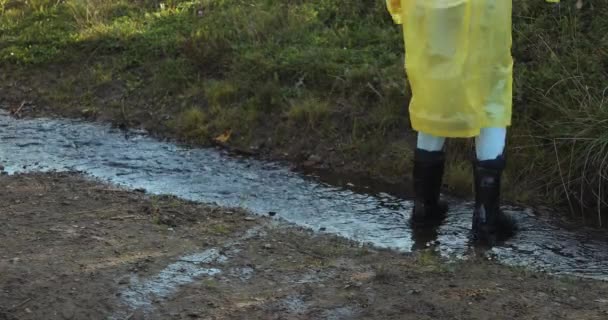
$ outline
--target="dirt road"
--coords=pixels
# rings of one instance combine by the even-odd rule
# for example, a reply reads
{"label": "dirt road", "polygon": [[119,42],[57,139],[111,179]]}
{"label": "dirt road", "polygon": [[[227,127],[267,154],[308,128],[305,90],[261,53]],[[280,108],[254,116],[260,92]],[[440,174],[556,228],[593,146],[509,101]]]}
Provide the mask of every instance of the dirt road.
{"label": "dirt road", "polygon": [[0,319],[354,319],[608,319],[608,283],[572,278],[559,278],[498,265],[481,259],[449,264],[427,251],[409,255],[362,247],[348,241],[295,228],[268,217],[255,217],[236,209],[217,208],[168,197],[154,197],[87,180],[74,174],[36,174],[0,177]]}

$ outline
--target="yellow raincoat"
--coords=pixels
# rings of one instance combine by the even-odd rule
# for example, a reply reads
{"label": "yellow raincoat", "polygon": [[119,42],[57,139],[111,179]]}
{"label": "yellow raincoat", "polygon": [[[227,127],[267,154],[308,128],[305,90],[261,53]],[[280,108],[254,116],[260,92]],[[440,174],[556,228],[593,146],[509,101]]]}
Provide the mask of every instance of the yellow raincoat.
{"label": "yellow raincoat", "polygon": [[[396,23],[403,25],[406,48],[405,66],[412,91],[412,99],[410,103],[410,119],[414,130],[441,137],[472,137],[478,135],[482,127],[508,127],[511,123],[513,64],[511,53],[511,30],[512,0],[387,0],[388,9]],[[545,0],[556,3],[560,0]]]}

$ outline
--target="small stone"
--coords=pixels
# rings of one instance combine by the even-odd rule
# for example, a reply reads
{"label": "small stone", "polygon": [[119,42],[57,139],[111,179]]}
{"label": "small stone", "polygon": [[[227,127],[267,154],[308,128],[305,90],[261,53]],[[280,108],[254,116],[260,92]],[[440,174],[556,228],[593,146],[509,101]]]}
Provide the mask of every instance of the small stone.
{"label": "small stone", "polygon": [[537,295],[540,298],[545,299],[549,297],[549,295],[547,293],[543,292],[538,292]]}
{"label": "small stone", "polygon": [[302,164],[303,167],[309,168],[315,166],[316,163],[315,163],[311,161],[304,161]]}
{"label": "small stone", "polygon": [[302,163],[302,166],[305,167],[314,167],[322,163],[322,158],[316,155],[310,155],[307,160]]}
{"label": "small stone", "polygon": [[264,244],[263,247],[264,249],[269,250],[273,248],[271,244]]}
{"label": "small stone", "polygon": [[244,220],[247,221],[254,221],[257,220],[253,217],[245,217]]}
{"label": "small stone", "polygon": [[166,215],[162,214],[164,215],[160,215],[159,219],[160,223],[170,227],[170,228],[174,227],[178,226],[177,225],[171,216]]}
{"label": "small stone", "polygon": [[67,305],[63,307],[61,311],[61,315],[63,318],[64,319],[68,319],[66,320],[73,319],[75,316],[75,307],[72,305]]}
{"label": "small stone", "polygon": [[316,155],[315,156],[314,154],[309,156],[308,161],[315,163],[319,163],[322,162],[322,158],[320,156]]}
{"label": "small stone", "polygon": [[28,313],[32,313],[31,309],[27,308],[25,308],[25,312]]}
{"label": "small stone", "polygon": [[138,309],[132,314],[130,319],[133,320],[144,320],[146,319],[146,315],[143,309],[139,308],[141,309]]}
{"label": "small stone", "polygon": [[97,110],[91,109],[86,108],[86,109],[81,110],[81,113],[82,117],[86,118],[90,118],[96,116],[97,112],[95,111]]}

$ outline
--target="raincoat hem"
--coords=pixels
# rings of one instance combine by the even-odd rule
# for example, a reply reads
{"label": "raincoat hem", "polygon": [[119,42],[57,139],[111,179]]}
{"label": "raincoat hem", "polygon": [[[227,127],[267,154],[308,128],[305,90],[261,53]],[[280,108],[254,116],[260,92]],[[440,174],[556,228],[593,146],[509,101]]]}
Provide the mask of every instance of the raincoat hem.
{"label": "raincoat hem", "polygon": [[479,136],[482,128],[492,128],[490,127],[505,128],[511,126],[511,122],[501,123],[483,123],[481,126],[467,130],[456,130],[442,129],[440,125],[422,125],[418,122],[428,123],[428,121],[417,121],[413,119],[411,121],[413,130],[417,132],[423,132],[423,133],[439,137],[452,138],[471,138]]}

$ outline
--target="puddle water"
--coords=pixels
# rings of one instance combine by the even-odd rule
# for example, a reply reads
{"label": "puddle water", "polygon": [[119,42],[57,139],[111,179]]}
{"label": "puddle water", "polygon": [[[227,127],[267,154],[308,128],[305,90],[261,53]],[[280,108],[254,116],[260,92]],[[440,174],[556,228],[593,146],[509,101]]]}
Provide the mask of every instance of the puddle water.
{"label": "puddle water", "polygon": [[200,253],[185,257],[181,260],[169,265],[158,274],[150,279],[141,280],[135,276],[131,280],[130,287],[121,294],[122,300],[130,307],[134,309],[141,308],[146,309],[151,308],[154,299],[165,299],[173,294],[180,285],[188,284],[203,276],[213,276],[221,273],[221,269],[200,267],[201,264],[209,264],[219,262],[227,257],[220,255],[217,249],[210,249]]}
{"label": "puddle water", "polygon": [[[336,234],[359,241],[406,252],[425,246],[427,241],[433,239],[428,234],[414,235],[406,223],[413,203],[384,193],[368,194],[326,184],[312,178],[295,173],[280,165],[248,159],[238,159],[210,149],[191,149],[153,139],[140,132],[126,133],[108,126],[69,120],[35,119],[15,120],[0,110],[0,161],[9,173],[44,171],[81,171],[93,177],[132,188],[145,188],[149,193],[175,195],[186,199],[222,205],[244,207],[259,215],[275,211],[278,217],[299,225]],[[486,254],[504,263],[538,269],[558,274],[569,274],[608,280],[608,235],[590,230],[567,231],[537,217],[528,209],[506,208],[518,221],[521,232],[502,246],[494,248]],[[451,200],[449,217],[437,231],[435,246],[444,255],[464,259],[471,251],[469,237],[472,203]]]}

